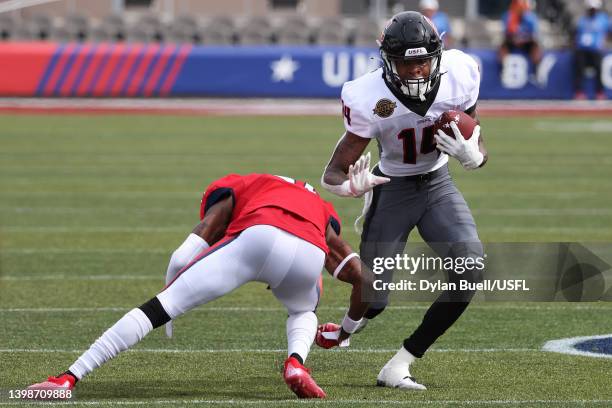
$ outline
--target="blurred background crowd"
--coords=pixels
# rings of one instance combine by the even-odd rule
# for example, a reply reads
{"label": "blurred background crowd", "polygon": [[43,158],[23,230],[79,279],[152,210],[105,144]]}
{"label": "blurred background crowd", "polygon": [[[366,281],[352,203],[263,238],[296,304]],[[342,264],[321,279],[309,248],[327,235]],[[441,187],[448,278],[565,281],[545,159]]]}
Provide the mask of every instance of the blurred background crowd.
{"label": "blurred background crowd", "polygon": [[446,32],[447,46],[476,47],[497,47],[503,43],[508,47],[507,37],[520,42],[531,36],[545,49],[571,47],[574,34],[585,26],[584,18],[592,7],[605,16],[612,10],[612,2],[605,4],[600,0],[543,0],[533,1],[439,0],[186,0],[14,0],[0,2],[0,40],[15,40],[185,42],[204,44],[307,44],[372,45],[381,28],[381,24],[394,13],[404,10],[420,10],[432,17],[441,32]]}

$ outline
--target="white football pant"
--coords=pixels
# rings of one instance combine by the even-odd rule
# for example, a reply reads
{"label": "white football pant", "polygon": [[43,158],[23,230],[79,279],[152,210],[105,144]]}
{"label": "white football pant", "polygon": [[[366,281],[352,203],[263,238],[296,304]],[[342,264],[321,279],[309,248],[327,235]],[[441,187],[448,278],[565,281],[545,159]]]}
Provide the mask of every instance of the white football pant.
{"label": "white football pant", "polygon": [[199,257],[157,296],[163,307],[170,317],[174,319],[199,305],[207,303],[228,293],[248,282],[255,281],[267,283],[278,300],[284,304],[290,315],[314,311],[319,300],[321,271],[325,260],[325,252],[316,246],[281,229],[266,225],[256,225],[245,230],[238,236],[223,240]]}
{"label": "white football pant", "polygon": [[[314,313],[320,294],[320,276],[325,257],[324,251],[312,244],[278,228],[264,225],[249,227],[236,237],[225,239],[198,257],[163,290],[157,297],[167,314],[173,319],[197,306],[211,301],[226,294],[250,281],[258,281],[266,283],[270,286],[274,295],[285,305],[289,314],[286,325],[288,344],[288,355],[297,354],[305,361],[315,337],[317,328],[317,319]],[[151,321],[140,308],[135,308],[125,315],[92,344],[90,348],[77,359],[69,369],[79,380],[107,361],[141,341],[153,328]]]}

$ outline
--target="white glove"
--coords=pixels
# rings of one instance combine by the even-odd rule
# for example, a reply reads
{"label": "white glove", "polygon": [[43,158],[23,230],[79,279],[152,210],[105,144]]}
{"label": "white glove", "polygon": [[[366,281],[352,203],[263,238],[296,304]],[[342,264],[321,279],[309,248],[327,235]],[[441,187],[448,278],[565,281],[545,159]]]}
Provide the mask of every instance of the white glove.
{"label": "white glove", "polygon": [[465,140],[455,122],[450,122],[450,126],[455,136],[454,139],[440,130],[434,136],[439,150],[455,158],[461,163],[464,168],[469,170],[478,168],[484,162],[484,157],[479,148],[480,128],[479,124],[475,127],[472,135],[469,140]]}
{"label": "white glove", "polygon": [[369,151],[367,154],[360,157],[354,165],[349,166],[348,174],[349,178],[349,187],[351,194],[355,197],[360,197],[367,192],[371,190],[378,185],[390,182],[390,179],[386,177],[382,177],[374,175],[370,172],[370,165],[371,155]]}

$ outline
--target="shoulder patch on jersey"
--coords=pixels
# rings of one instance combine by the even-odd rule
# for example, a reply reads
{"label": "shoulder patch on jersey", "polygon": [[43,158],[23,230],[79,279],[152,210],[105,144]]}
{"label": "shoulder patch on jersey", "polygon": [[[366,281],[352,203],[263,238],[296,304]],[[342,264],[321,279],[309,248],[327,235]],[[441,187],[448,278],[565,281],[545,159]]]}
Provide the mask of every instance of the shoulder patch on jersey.
{"label": "shoulder patch on jersey", "polygon": [[546,351],[574,355],[603,358],[612,358],[612,334],[605,334],[607,335],[602,335],[578,337],[568,338],[556,340],[552,340],[545,343],[542,349]]}
{"label": "shoulder patch on jersey", "polygon": [[396,102],[394,102],[387,98],[383,98],[378,101],[373,111],[374,114],[382,118],[387,118],[391,116],[394,112],[394,111],[397,106]]}

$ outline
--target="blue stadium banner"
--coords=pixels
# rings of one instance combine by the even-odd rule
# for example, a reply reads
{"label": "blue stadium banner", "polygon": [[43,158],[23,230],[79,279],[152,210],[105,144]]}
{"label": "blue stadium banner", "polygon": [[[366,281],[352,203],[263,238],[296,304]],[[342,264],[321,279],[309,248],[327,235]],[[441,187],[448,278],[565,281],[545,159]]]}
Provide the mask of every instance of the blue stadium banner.
{"label": "blue stadium banner", "polygon": [[[192,50],[171,92],[175,95],[253,97],[339,97],[342,84],[378,67],[380,60],[377,49],[344,47],[269,47],[199,47]],[[495,50],[466,50],[480,64],[482,74],[481,99],[569,99],[573,98],[572,79],[572,56],[570,51],[546,52],[542,61],[535,71],[524,55],[511,55],[506,61],[503,68],[498,64]],[[602,78],[609,97],[612,97],[612,51],[603,60]],[[592,92],[595,82],[592,77],[585,79],[586,89]]]}
{"label": "blue stadium banner", "polygon": [[[296,97],[339,98],[342,84],[378,67],[380,62],[377,48],[344,47],[276,46],[195,46],[188,44],[144,44],[102,43],[98,44],[16,43],[0,43],[0,65],[5,73],[0,79],[0,96],[114,96],[118,97],[179,96],[218,97]],[[482,75],[481,99],[571,99],[573,95],[572,55],[570,51],[546,51],[542,61],[535,70],[524,55],[510,55],[502,66],[498,64],[495,50],[465,50],[480,63]],[[602,60],[602,80],[610,98],[612,98],[612,50]],[[592,75],[585,80],[586,89],[592,94],[594,86]]]}

